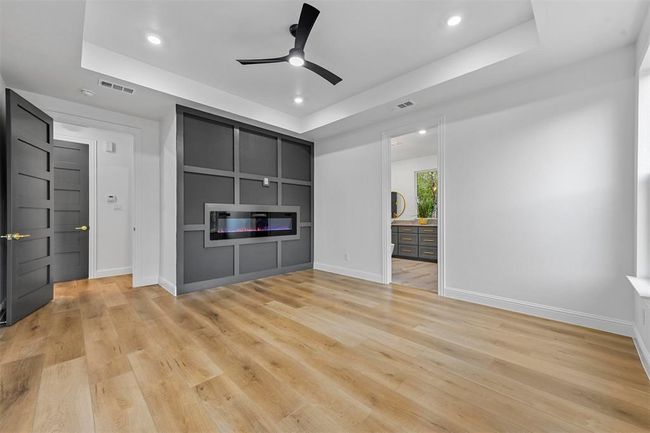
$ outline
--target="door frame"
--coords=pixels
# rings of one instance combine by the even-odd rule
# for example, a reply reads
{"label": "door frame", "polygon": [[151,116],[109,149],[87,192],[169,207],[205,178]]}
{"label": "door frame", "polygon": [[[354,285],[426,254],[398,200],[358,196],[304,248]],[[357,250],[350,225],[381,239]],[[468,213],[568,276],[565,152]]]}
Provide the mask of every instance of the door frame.
{"label": "door frame", "polygon": [[392,215],[391,214],[391,182],[392,178],[391,153],[391,146],[390,141],[391,137],[402,135],[424,128],[436,128],[438,144],[437,162],[438,178],[438,216],[437,220],[438,226],[438,296],[444,296],[446,284],[445,256],[445,215],[446,211],[445,200],[445,150],[446,146],[445,125],[445,116],[435,118],[429,122],[423,122],[413,123],[385,131],[381,135],[381,223],[380,230],[382,266],[382,284],[390,284],[392,280],[392,258],[390,252]]}
{"label": "door frame", "polygon": [[61,141],[75,142],[88,145],[89,149],[89,159],[88,163],[89,171],[89,186],[88,184],[89,198],[88,202],[89,210],[89,219],[88,223],[90,227],[89,242],[88,279],[96,278],[96,232],[97,222],[96,181],[96,167],[97,161],[96,156],[97,140],[73,137],[62,134],[57,136],[56,140]]}
{"label": "door frame", "polygon": [[[99,151],[99,141],[91,138],[81,138],[56,131],[55,139],[57,140],[77,142],[89,145],[89,224],[91,228],[89,242],[89,279],[100,278],[106,275],[97,275],[97,210],[99,203],[99,198],[97,195],[97,155]],[[132,234],[135,227],[136,208],[135,191],[136,178],[135,180],[135,167],[136,149],[138,141],[138,136],[131,131],[114,128],[108,128],[94,124],[90,125],[71,119],[63,119],[62,116],[54,116],[54,123],[64,124],[89,128],[95,128],[129,134],[133,136],[133,143],[131,151],[131,161],[129,169],[130,179],[129,192],[130,196],[129,205],[130,208],[129,223]],[[136,262],[136,257],[137,236],[131,235],[131,272],[134,287],[137,280],[136,273],[137,269]],[[92,122],[103,123],[97,121]]]}

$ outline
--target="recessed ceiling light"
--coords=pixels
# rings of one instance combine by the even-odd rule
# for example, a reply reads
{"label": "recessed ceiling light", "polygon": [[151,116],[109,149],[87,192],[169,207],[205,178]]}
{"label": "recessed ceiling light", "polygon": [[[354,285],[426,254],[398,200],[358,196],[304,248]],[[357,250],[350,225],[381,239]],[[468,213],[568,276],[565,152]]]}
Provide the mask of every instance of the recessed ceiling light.
{"label": "recessed ceiling light", "polygon": [[95,95],[96,94],[92,91],[87,89],[81,89],[80,91],[83,95],[91,97]]}
{"label": "recessed ceiling light", "polygon": [[427,129],[421,129],[417,132],[421,135],[425,135],[427,131],[425,130]]}
{"label": "recessed ceiling light", "polygon": [[161,38],[158,36],[153,34],[149,34],[147,37],[148,42],[152,44],[153,45],[160,45],[162,42]]}
{"label": "recessed ceiling light", "polygon": [[457,26],[462,21],[462,17],[458,15],[454,15],[449,18],[447,22],[448,26]]}
{"label": "recessed ceiling light", "polygon": [[305,101],[304,100],[302,97],[298,96],[297,95],[294,99],[294,103],[297,104],[301,104]]}

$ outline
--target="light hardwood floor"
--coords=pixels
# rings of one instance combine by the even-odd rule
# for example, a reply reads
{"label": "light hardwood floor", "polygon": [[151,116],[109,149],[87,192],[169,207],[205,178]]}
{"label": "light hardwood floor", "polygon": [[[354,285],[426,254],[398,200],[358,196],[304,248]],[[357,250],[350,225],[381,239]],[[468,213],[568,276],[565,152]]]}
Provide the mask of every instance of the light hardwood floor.
{"label": "light hardwood floor", "polygon": [[33,432],[314,432],[335,433],[358,432],[576,432],[647,433],[650,428],[650,385],[643,371],[631,340],[623,337],[438,297],[430,292],[396,285],[384,286],[316,271],[307,271],[190,294],[174,298],[157,285],[133,290],[125,277],[57,284],[54,302],[10,328],[0,329],[0,432]]}
{"label": "light hardwood floor", "polygon": [[437,263],[428,262],[396,258],[392,258],[392,279],[393,283],[428,290],[437,293],[438,278],[437,277]]}

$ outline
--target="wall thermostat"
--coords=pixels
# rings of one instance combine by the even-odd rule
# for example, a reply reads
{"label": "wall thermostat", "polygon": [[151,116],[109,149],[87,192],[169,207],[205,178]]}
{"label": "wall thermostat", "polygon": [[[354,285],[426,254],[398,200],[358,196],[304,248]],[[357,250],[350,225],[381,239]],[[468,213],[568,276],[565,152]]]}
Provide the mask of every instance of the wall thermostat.
{"label": "wall thermostat", "polygon": [[117,202],[117,196],[113,194],[109,194],[108,196],[107,194],[107,202],[109,203],[113,203]]}
{"label": "wall thermostat", "polygon": [[105,151],[110,153],[114,153],[115,151],[115,143],[111,141],[106,141],[105,144]]}

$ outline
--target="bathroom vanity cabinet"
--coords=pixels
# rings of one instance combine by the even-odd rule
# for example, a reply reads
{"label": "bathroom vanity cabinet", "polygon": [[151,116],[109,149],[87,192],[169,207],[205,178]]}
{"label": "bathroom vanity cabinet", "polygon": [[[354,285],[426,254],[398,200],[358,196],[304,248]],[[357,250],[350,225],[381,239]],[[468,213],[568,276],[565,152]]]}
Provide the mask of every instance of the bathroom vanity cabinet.
{"label": "bathroom vanity cabinet", "polygon": [[395,246],[393,252],[393,257],[404,258],[416,260],[429,261],[437,262],[437,225],[433,224],[426,224],[422,225],[408,221],[406,222],[393,222],[392,227],[392,242]]}

